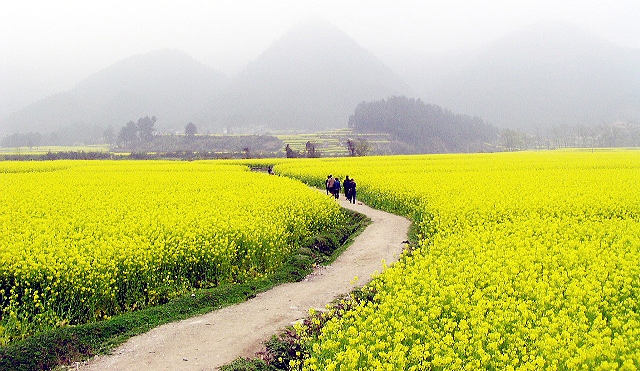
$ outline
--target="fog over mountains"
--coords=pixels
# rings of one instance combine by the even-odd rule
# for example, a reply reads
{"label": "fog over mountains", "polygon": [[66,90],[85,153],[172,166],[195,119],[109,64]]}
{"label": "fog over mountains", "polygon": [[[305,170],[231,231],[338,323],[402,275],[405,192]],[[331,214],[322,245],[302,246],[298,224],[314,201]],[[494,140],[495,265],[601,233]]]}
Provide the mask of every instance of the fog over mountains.
{"label": "fog over mountains", "polygon": [[59,93],[31,104],[5,120],[5,126],[9,132],[52,131],[67,127],[95,126],[106,127],[110,125],[118,128],[130,121],[147,115],[160,117],[163,124],[182,123],[200,110],[215,96],[224,90],[229,82],[227,77],[196,61],[185,53],[175,50],[161,50],[131,57],[120,62],[91,76],[69,91]]}
{"label": "fog over mountains", "polygon": [[640,123],[640,50],[623,48],[562,22],[546,22],[532,26],[503,38],[481,49],[477,53],[457,56],[457,60],[419,70],[415,68],[406,70],[405,79],[417,83],[412,87],[424,99],[460,112],[479,116],[497,126],[521,129],[559,125],[590,125],[623,121]]}
{"label": "fog over mountains", "polygon": [[232,81],[226,93],[199,116],[196,121],[203,123],[210,123],[217,128],[260,130],[276,129],[315,130],[345,127],[349,116],[360,101],[410,94],[410,89],[393,71],[343,32],[330,24],[322,21],[311,21],[294,28],[273,44]]}
{"label": "fog over mountains", "polygon": [[296,26],[273,44],[236,76],[231,79],[177,50],[163,50],[131,57],[91,76],[69,91],[59,93],[29,105],[1,121],[0,133],[50,131],[71,127],[93,126],[121,128],[128,121],[149,115],[158,117],[156,127],[163,131],[182,131],[187,122],[195,122],[200,132],[264,132],[278,130],[312,131],[346,127],[349,117],[360,102],[404,95],[442,106],[456,112],[479,117],[499,127],[523,129],[554,125],[587,125],[620,121],[640,123],[640,50],[621,48],[564,23],[542,23],[508,36],[476,51],[451,57],[396,56],[387,65],[335,26],[321,21],[313,21]]}

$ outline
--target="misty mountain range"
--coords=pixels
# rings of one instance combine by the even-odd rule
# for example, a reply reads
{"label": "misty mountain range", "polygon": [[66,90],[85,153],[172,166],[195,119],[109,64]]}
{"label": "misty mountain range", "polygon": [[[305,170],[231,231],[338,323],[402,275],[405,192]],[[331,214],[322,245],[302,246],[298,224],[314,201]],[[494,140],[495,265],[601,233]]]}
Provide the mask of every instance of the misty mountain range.
{"label": "misty mountain range", "polygon": [[456,112],[478,117],[499,127],[522,129],[555,125],[588,125],[621,121],[640,123],[640,50],[622,48],[563,23],[542,23],[506,37],[477,51],[448,59],[437,57],[400,56],[388,66],[335,26],[320,20],[295,27],[273,44],[234,78],[229,78],[178,50],[163,50],[130,57],[89,77],[72,89],[35,102],[2,120],[0,124],[0,132],[49,132],[71,127],[112,127],[118,129],[128,122],[149,115],[158,117],[156,127],[162,131],[182,131],[188,122],[195,122],[200,132],[263,132],[283,130],[308,131],[345,127],[356,106],[361,102],[403,95],[440,105]]}
{"label": "misty mountain range", "polygon": [[420,70],[414,70],[403,76],[408,81],[415,81],[414,89],[424,100],[450,108],[456,111],[479,116],[495,125],[516,129],[528,129],[562,125],[582,125],[607,124],[619,121],[640,123],[640,50],[620,47],[565,23],[557,22],[548,22],[535,25],[503,38],[483,48],[471,55],[458,55],[457,60]]}

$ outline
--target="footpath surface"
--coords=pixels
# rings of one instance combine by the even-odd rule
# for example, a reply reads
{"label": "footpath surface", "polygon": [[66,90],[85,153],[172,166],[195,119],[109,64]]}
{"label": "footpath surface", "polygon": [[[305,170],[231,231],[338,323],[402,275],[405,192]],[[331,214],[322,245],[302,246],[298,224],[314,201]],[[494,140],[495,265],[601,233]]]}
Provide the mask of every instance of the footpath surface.
{"label": "footpath surface", "polygon": [[301,282],[283,284],[256,296],[248,301],[185,320],[160,326],[144,334],[132,338],[114,351],[111,355],[97,357],[78,369],[86,371],[126,370],[149,371],[169,370],[202,371],[215,370],[239,357],[252,357],[263,348],[263,342],[289,325],[307,316],[309,308],[323,308],[338,296],[346,294],[370,281],[371,275],[382,270],[384,260],[388,264],[395,262],[402,252],[410,224],[407,219],[371,208],[360,203],[350,204],[341,196],[340,204],[344,207],[357,211],[368,216],[373,221],[355,240],[350,247],[329,266],[318,268]]}

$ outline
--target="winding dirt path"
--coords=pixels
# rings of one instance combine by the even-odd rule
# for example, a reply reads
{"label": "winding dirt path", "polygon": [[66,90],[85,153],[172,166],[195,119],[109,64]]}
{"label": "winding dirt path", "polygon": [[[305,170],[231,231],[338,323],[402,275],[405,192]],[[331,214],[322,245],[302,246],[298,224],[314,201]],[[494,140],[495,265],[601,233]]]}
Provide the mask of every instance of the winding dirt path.
{"label": "winding dirt path", "polygon": [[[330,266],[319,268],[301,282],[280,285],[245,302],[208,313],[204,315],[160,326],[144,334],[132,338],[114,351],[112,355],[97,357],[79,369],[86,371],[123,370],[151,371],[168,370],[183,370],[196,371],[215,370],[239,357],[252,357],[263,348],[262,342],[294,322],[307,316],[309,308],[322,308],[338,296],[349,293],[354,287],[363,285],[370,281],[372,273],[382,270],[382,259],[389,264],[396,261],[402,251],[410,223],[407,219],[374,209],[359,203],[354,205],[341,198],[340,205],[367,215],[373,221],[355,240],[351,246]],[[354,276],[359,277],[354,285]]]}

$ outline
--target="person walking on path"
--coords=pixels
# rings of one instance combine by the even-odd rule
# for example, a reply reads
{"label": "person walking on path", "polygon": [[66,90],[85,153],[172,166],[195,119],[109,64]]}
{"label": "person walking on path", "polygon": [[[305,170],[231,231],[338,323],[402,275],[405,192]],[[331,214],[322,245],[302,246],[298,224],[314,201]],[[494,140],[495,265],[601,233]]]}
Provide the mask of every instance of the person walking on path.
{"label": "person walking on path", "polygon": [[333,194],[333,188],[335,180],[332,175],[328,175],[328,177],[325,183],[326,183],[326,195]]}
{"label": "person walking on path", "polygon": [[351,197],[351,180],[350,180],[348,175],[347,175],[343,183],[344,193],[347,200],[350,201]]}
{"label": "person walking on path", "polygon": [[356,184],[355,179],[351,179],[350,182],[350,187],[349,196],[348,200],[353,204],[357,203],[356,202]]}
{"label": "person walking on path", "polygon": [[339,199],[339,195],[341,190],[341,184],[339,178],[336,177],[334,182],[333,185],[333,192],[335,199]]}

